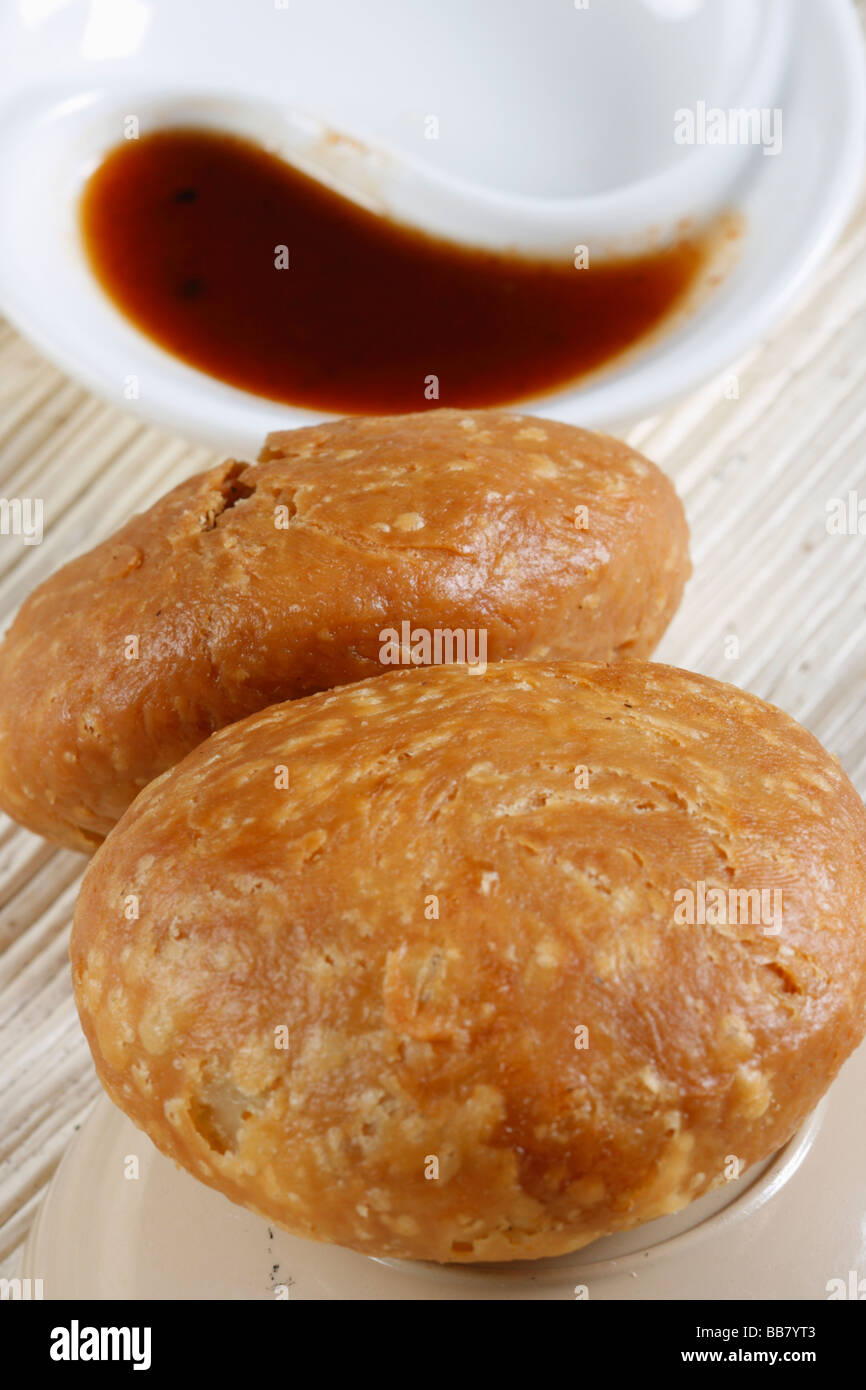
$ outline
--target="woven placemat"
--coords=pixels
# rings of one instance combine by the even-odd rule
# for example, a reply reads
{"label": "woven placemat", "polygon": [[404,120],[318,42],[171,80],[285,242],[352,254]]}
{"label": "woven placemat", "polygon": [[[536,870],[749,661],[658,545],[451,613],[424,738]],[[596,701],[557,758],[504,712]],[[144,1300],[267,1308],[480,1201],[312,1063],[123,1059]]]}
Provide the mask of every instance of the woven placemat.
{"label": "woven placemat", "polygon": [[[787,709],[837,755],[863,795],[866,789],[866,535],[829,533],[827,505],[856,491],[866,500],[866,213],[863,206],[794,313],[746,357],[673,408],[626,431],[628,439],[671,473],[685,502],[691,526],[695,575],[657,657],[737,684]],[[44,1186],[99,1088],[72,1002],[67,960],[68,926],[84,861],[0,819],[0,1275],[10,1275]],[[218,455],[142,424],[114,405],[102,403],[48,364],[8,326],[0,323],[0,496],[44,499],[44,541],[27,546],[21,537],[0,535],[0,622],[5,624],[30,589],[75,553],[88,548],[176,481],[217,461]]]}

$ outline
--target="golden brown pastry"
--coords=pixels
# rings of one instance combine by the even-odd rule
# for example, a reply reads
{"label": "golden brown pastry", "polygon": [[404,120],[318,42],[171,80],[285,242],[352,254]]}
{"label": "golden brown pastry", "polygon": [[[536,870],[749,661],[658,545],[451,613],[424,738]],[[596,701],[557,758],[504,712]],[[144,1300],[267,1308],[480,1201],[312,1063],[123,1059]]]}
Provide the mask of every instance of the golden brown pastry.
{"label": "golden brown pastry", "polygon": [[163,1151],[211,1186],[293,1232],[375,1254],[459,1262],[552,1256],[680,1208],[707,1190],[776,1150],[802,1122],[863,1034],[866,991],[866,810],[835,760],[786,714],[732,687],[665,666],[633,661],[601,665],[518,662],[490,666],[482,677],[455,666],[398,673],[272,708],[215,735],[140,796],[89,865],[78,904],[71,948],[76,999],[99,1074],[110,1095]]}
{"label": "golden brown pastry", "polygon": [[562,424],[498,412],[439,410],[394,418],[351,419],[270,436],[258,467],[231,462],[186,481],[95,549],[62,568],[27,600],[0,650],[0,804],[12,817],[51,839],[85,851],[97,845],[140,789],[219,727],[277,702],[382,672],[380,649],[397,645],[382,632],[469,630],[466,654],[494,661],[513,656],[598,659],[650,653],[675,610],[689,569],[685,517],[672,485],[658,469],[620,442]]}

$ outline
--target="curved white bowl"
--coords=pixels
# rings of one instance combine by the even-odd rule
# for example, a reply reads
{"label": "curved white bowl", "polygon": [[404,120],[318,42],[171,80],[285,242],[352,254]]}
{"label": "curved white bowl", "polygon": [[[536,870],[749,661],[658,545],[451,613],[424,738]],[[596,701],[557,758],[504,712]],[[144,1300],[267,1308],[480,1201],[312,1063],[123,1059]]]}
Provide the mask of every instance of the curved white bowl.
{"label": "curved white bowl", "polygon": [[[322,414],[252,396],[188,367],[139,333],[104,296],[85,263],[77,227],[77,203],[86,175],[122,134],[124,116],[136,114],[144,130],[169,123],[211,124],[251,134],[371,205],[466,240],[547,252],[583,242],[626,247],[647,233],[666,236],[682,218],[732,203],[744,214],[746,229],[735,269],[688,317],[620,362],[570,387],[521,404],[525,409],[588,425],[606,425],[648,412],[722,368],[767,330],[812,273],[847,219],[862,170],[864,95],[859,27],[848,0],[611,0],[585,10],[553,0],[445,0],[432,8],[421,0],[317,0],[316,4],[251,8],[238,0],[211,0],[206,12],[192,0],[20,0],[0,21],[0,178],[7,195],[0,207],[0,308],[51,358],[98,393],[156,422],[235,452],[253,454],[267,430],[320,419]],[[771,156],[754,145],[682,146],[673,139],[674,112],[712,104],[779,103],[782,149]],[[373,149],[321,138],[331,126],[358,137]],[[439,139],[423,136],[431,114],[439,121]]]}

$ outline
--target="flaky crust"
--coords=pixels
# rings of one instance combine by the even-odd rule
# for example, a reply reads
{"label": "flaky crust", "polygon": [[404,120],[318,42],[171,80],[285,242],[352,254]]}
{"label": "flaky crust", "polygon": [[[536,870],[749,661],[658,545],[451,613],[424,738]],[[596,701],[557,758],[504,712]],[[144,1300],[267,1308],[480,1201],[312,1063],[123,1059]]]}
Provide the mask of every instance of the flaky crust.
{"label": "flaky crust", "polygon": [[[139,797],[89,865],[77,909],[71,949],[76,1000],[100,1076],[110,1095],[161,1149],[207,1183],[293,1232],[375,1254],[459,1262],[552,1256],[677,1209],[741,1169],[774,1152],[802,1122],[863,1033],[866,978],[866,811],[838,765],[804,729],[778,710],[727,685],[660,665],[510,662],[475,676],[456,666],[391,675],[272,708],[214,736]],[[769,918],[732,925],[676,921],[677,892],[707,888],[782,891],[782,927],[768,935]]]}
{"label": "flaky crust", "polygon": [[486,629],[488,661],[512,657],[604,659],[650,653],[676,609],[689,568],[684,511],[663,473],[622,443],[563,424],[499,412],[439,410],[412,416],[347,420],[270,436],[258,467],[229,462],[180,485],[98,547],[62,568],[26,601],[0,650],[0,806],[20,822],[50,838],[86,851],[98,844],[140,789],[218,728],[274,703],[381,673],[379,632],[407,621],[417,628]]}

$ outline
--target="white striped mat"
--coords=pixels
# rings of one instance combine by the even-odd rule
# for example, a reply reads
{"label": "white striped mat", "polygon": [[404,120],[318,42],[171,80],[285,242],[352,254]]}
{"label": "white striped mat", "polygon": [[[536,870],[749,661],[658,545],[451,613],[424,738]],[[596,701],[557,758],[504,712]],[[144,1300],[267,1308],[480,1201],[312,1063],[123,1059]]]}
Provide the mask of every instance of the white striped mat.
{"label": "white striped mat", "polygon": [[[738,684],[782,706],[816,732],[866,794],[866,536],[827,534],[826,503],[855,489],[866,499],[866,212],[862,207],[800,306],[769,339],[731,368],[738,378],[739,398],[724,394],[731,371],[665,412],[630,429],[627,437],[674,476],[690,517],[695,569],[684,603],[657,656]],[[66,956],[69,921],[83,860],[71,853],[55,851],[0,817],[0,1275],[10,1274],[39,1199],[67,1143],[98,1090],[73,1005]],[[89,547],[176,481],[218,460],[206,450],[142,425],[118,409],[101,403],[49,365],[10,328],[0,322],[0,496],[43,496],[46,528],[43,545],[26,547],[18,537],[0,537],[0,619],[4,624],[29,590],[75,552]],[[739,657],[728,657],[730,636],[739,639]]]}

